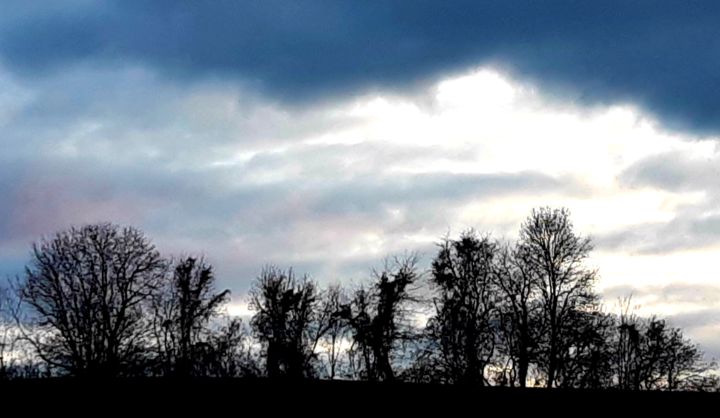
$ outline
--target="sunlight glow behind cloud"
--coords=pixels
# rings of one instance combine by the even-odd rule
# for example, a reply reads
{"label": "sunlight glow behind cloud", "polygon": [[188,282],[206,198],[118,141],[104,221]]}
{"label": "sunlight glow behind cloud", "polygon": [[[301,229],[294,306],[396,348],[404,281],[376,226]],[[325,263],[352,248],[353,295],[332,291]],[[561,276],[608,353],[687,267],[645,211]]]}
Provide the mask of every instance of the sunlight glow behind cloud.
{"label": "sunlight glow behind cloud", "polygon": [[[421,250],[427,264],[439,237],[471,227],[511,241],[531,209],[541,205],[569,207],[578,232],[592,236],[598,246],[590,262],[600,270],[602,291],[625,286],[640,291],[655,286],[687,283],[717,286],[714,267],[720,245],[720,227],[713,229],[720,189],[710,184],[692,189],[665,186],[662,180],[686,168],[645,163],[666,154],[680,161],[719,161],[715,140],[701,140],[689,134],[670,133],[635,106],[623,103],[589,108],[544,96],[541,85],[532,85],[488,67],[444,79],[407,95],[377,91],[297,108],[266,100],[224,80],[203,81],[181,88],[141,68],[98,69],[78,67],[75,72],[31,86],[0,72],[0,85],[9,94],[0,94],[0,126],[8,133],[2,162],[22,161],[5,167],[5,202],[0,203],[3,254],[10,258],[0,261],[7,273],[20,264],[29,244],[39,236],[78,223],[108,220],[134,224],[147,231],[163,251],[207,254],[216,267],[222,284],[235,290],[231,314],[248,315],[242,296],[264,262],[290,264],[323,282],[361,280],[386,255],[407,250]],[[720,310],[720,299],[655,302],[651,305],[658,314],[679,315],[710,309]],[[708,331],[715,322],[697,324],[698,341],[720,347]],[[67,88],[79,88],[72,103],[62,101]],[[76,83],[78,78],[93,80],[90,87]],[[35,124],[39,114],[53,125]]]}

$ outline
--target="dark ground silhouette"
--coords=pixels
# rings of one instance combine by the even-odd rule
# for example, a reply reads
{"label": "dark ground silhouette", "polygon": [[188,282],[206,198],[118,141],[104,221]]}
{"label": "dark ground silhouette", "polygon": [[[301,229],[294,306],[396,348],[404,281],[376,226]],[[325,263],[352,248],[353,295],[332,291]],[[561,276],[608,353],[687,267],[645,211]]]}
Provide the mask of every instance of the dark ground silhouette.
{"label": "dark ground silhouette", "polygon": [[482,387],[471,385],[418,384],[394,382],[379,383],[347,381],[307,380],[302,382],[261,379],[136,379],[86,380],[65,378],[22,380],[0,383],[3,402],[11,412],[16,406],[24,413],[51,412],[55,414],[76,413],[80,415],[123,414],[210,414],[254,415],[271,416],[278,413],[293,416],[323,415],[344,416],[398,414],[402,416],[512,416],[525,415],[576,416],[629,415],[648,416],[652,414],[684,413],[691,417],[706,413],[711,417],[720,401],[720,395],[714,393],[606,390]]}

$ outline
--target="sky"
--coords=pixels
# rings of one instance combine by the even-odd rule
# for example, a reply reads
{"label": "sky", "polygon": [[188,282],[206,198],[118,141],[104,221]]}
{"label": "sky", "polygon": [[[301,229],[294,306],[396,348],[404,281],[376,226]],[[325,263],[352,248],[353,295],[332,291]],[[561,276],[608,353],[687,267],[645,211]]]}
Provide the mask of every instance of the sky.
{"label": "sky", "polygon": [[72,226],[105,220],[142,229],[165,255],[203,254],[214,265],[220,285],[233,291],[232,312],[247,313],[243,296],[263,265],[273,263],[307,273],[322,284],[361,282],[388,255],[417,250],[428,264],[440,238],[474,228],[503,240],[515,240],[522,221],[535,206],[568,207],[577,233],[591,237],[596,246],[587,265],[599,271],[598,289],[612,312],[618,299],[631,294],[640,314],[661,314],[686,331],[712,357],[720,357],[720,282],[715,265],[720,251],[720,24],[720,3],[711,1],[342,1],[107,1],[69,0],[65,2],[9,0],[0,4],[0,275],[21,274],[33,241]]}

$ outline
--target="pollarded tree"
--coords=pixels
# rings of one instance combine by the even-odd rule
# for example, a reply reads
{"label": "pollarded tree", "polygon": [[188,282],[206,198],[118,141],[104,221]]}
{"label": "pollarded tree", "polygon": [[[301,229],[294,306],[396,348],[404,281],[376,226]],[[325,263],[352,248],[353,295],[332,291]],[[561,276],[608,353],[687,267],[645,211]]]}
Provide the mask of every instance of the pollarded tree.
{"label": "pollarded tree", "polygon": [[50,366],[75,376],[122,376],[141,372],[144,366],[150,334],[147,318],[149,298],[164,280],[167,264],[142,232],[129,226],[124,228],[108,223],[102,223],[67,230],[33,245],[32,259],[18,285],[18,292],[28,317],[26,325],[34,331],[27,336],[38,355]]}
{"label": "pollarded tree", "polygon": [[213,338],[209,324],[219,313],[220,308],[228,301],[229,289],[219,292],[215,291],[215,278],[211,266],[201,258],[186,257],[175,264],[172,275],[153,296],[153,329],[156,341],[156,347],[163,373],[167,375],[182,376],[202,375],[205,368],[201,361],[203,357],[202,352],[207,351],[206,347]]}
{"label": "pollarded tree", "polygon": [[540,369],[545,373],[548,387],[556,386],[567,353],[574,343],[571,317],[577,312],[592,310],[596,308],[598,298],[593,289],[597,273],[583,265],[593,248],[590,239],[578,235],[574,232],[568,209],[539,208],[534,210],[522,225],[517,249],[517,253],[527,272],[533,276],[538,285],[541,304],[541,317],[544,337],[541,342],[541,349],[537,358]]}
{"label": "pollarded tree", "polygon": [[344,308],[342,316],[349,324],[353,340],[352,352],[360,353],[359,371],[361,376],[371,381],[393,381],[397,377],[393,365],[394,356],[399,345],[411,339],[415,336],[412,326],[412,306],[417,300],[414,295],[415,285],[419,279],[417,268],[417,256],[413,254],[386,260],[383,271],[374,271],[374,282],[368,287],[362,287],[356,291],[350,303]]}
{"label": "pollarded tree", "polygon": [[432,264],[432,273],[431,282],[437,291],[435,302],[435,315],[430,321],[428,328],[440,351],[439,364],[446,376],[446,380],[453,383],[485,384],[485,370],[495,352],[498,315],[497,305],[499,293],[494,276],[494,264],[498,249],[497,245],[487,237],[480,237],[473,230],[463,233],[458,240],[445,239],[440,245],[440,249]]}
{"label": "pollarded tree", "polygon": [[318,324],[317,318],[318,292],[315,283],[305,277],[297,279],[291,269],[284,271],[274,266],[267,266],[262,271],[250,291],[250,308],[255,311],[251,324],[255,334],[265,348],[266,371],[269,378],[286,377],[295,379],[309,376],[314,373],[312,361],[316,358],[315,349],[320,337],[319,333],[324,326]]}

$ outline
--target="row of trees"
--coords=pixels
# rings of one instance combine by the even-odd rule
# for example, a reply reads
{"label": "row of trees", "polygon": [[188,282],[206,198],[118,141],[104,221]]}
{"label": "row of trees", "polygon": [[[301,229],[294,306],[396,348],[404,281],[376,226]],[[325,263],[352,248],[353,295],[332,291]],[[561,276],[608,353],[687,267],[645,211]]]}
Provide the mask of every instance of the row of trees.
{"label": "row of trees", "polygon": [[[0,370],[7,375],[26,375],[31,372],[83,376],[262,376],[293,379],[316,378],[385,381],[441,382],[453,384],[642,389],[711,389],[718,385],[699,349],[663,319],[634,316],[627,299],[618,314],[607,313],[594,289],[597,273],[584,264],[592,249],[591,241],[575,233],[566,210],[543,208],[534,210],[522,225],[516,244],[502,243],[473,231],[442,240],[428,272],[420,271],[418,256],[411,254],[390,258],[365,284],[350,290],[337,285],[322,289],[307,277],[271,265],[263,269],[249,293],[249,306],[255,314],[248,323],[220,315],[230,293],[216,290],[212,268],[201,259],[190,257],[166,261],[139,231],[107,224],[93,225],[64,232],[33,246],[32,261],[5,300],[4,340],[0,341]],[[28,347],[30,356],[21,357],[17,347]]]}
{"label": "row of trees", "polygon": [[216,292],[212,268],[202,258],[186,257],[176,261],[164,259],[144,235],[134,228],[123,228],[110,224],[97,224],[62,232],[33,246],[32,258],[23,275],[14,282],[11,291],[5,290],[2,328],[3,332],[0,372],[7,377],[67,374],[75,376],[196,375],[221,376],[238,374],[247,362],[242,362],[245,339],[244,330],[238,319],[229,319],[220,324],[215,321],[229,297],[229,291]]}

